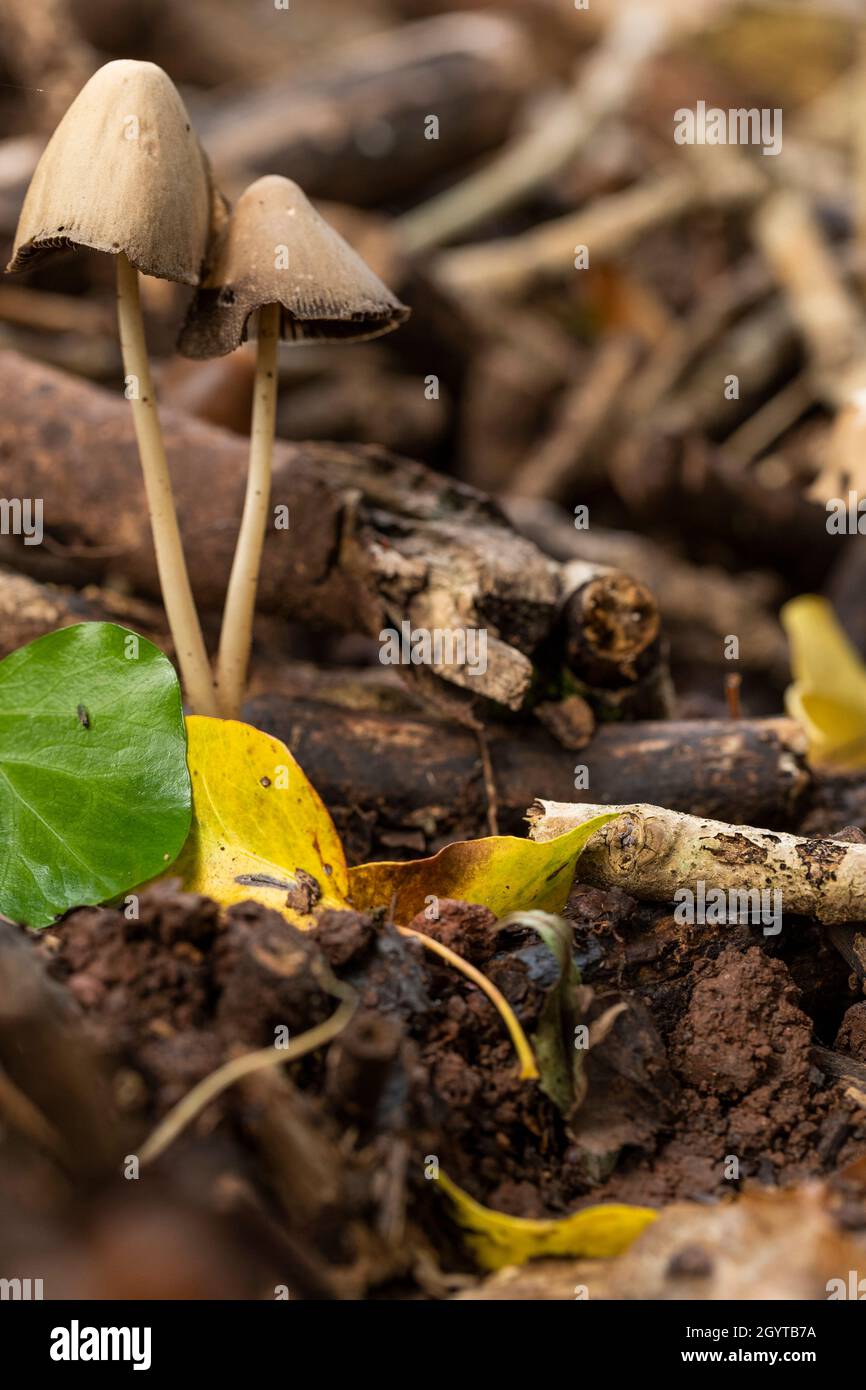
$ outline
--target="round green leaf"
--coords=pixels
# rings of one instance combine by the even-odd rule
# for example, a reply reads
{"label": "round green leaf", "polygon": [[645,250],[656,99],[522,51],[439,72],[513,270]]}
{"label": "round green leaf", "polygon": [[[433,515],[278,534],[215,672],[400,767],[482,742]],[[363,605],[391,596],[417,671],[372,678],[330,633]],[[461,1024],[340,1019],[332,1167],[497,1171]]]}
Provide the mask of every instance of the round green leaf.
{"label": "round green leaf", "polygon": [[41,637],[0,662],[0,914],[25,925],[42,928],[73,906],[102,903],[163,872],[179,853],[190,829],[191,796],[180,688],[173,665],[154,645],[126,629],[108,623],[84,623]]}

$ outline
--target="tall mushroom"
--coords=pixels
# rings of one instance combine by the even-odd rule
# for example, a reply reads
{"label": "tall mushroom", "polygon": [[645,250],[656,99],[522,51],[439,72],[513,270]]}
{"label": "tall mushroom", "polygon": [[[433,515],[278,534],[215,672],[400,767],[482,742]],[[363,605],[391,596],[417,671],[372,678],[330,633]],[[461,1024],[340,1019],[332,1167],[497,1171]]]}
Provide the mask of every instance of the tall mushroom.
{"label": "tall mushroom", "polygon": [[221,207],[213,188],[208,164],[178,92],[165,72],[153,63],[121,60],[106,64],[87,82],[56,128],[34,172],[20,215],[9,272],[26,270],[50,253],[73,246],[89,247],[116,256],[120,344],[145,486],[163,598],[190,706],[205,714],[217,713],[214,683],[189,582],[151,378],[138,290],[138,272],[191,285],[198,284],[214,217]]}
{"label": "tall mushroom", "polygon": [[265,176],[248,187],[239,200],[217,246],[214,259],[192,303],[177,347],[191,358],[216,358],[237,349],[247,337],[252,317],[256,315],[257,348],[248,479],[240,529],[228,589],[217,663],[217,684],[223,715],[236,718],[242,701],[251,646],[256,592],[268,517],[277,393],[277,355],[278,339],[339,341],[371,339],[396,328],[409,313],[358,255],[316,211],[296,183],[279,176]]}

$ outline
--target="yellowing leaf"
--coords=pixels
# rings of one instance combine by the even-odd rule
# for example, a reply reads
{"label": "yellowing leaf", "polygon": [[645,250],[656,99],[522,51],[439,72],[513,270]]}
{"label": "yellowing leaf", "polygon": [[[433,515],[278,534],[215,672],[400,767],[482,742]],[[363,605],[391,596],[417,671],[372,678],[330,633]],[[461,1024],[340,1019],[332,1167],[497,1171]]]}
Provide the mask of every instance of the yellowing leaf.
{"label": "yellowing leaf", "polygon": [[416,861],[371,863],[349,870],[350,895],[353,906],[360,910],[390,904],[395,895],[395,919],[405,924],[426,907],[430,896],[459,899],[486,906],[499,917],[511,911],[537,909],[557,913],[564,907],[573,881],[575,864],[588,838],[614,815],[603,814],[548,842],[538,842],[512,837],[494,837],[451,843],[432,857]]}
{"label": "yellowing leaf", "polygon": [[613,1204],[590,1207],[569,1216],[557,1219],[535,1220],[510,1216],[484,1207],[440,1171],[438,1183],[454,1206],[455,1218],[465,1233],[465,1240],[481,1266],[489,1270],[496,1270],[508,1265],[520,1265],[533,1258],[560,1256],[583,1258],[613,1257],[623,1252],[659,1214],[650,1208]]}
{"label": "yellowing leaf", "polygon": [[866,766],[866,668],[838,622],[831,605],[819,596],[805,595],[786,603],[780,614],[790,646],[793,683],[786,691],[785,701],[788,714],[800,723],[808,736],[810,761],[853,767]]}
{"label": "yellowing leaf", "polygon": [[171,877],[180,876],[186,890],[207,895],[221,904],[230,905],[251,899],[272,907],[300,927],[312,925],[314,908],[345,907],[349,879],[341,840],[320,798],[284,744],[244,723],[192,715],[187,720],[188,760],[192,783],[193,827],[182,852],[169,871]]}

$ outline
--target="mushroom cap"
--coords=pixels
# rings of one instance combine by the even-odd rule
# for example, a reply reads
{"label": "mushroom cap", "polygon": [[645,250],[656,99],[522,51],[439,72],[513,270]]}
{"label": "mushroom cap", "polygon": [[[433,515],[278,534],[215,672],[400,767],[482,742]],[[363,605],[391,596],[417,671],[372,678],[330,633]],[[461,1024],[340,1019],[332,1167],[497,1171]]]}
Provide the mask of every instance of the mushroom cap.
{"label": "mushroom cap", "polygon": [[91,77],[62,118],[37,164],[20,216],[9,271],[24,270],[53,250],[79,245],[114,254],[124,252],[132,264],[145,274],[197,286],[210,234],[212,211],[217,205],[208,163],[180,96],[168,75],[153,63],[119,59],[103,66]]}
{"label": "mushroom cap", "polygon": [[246,339],[250,316],[262,306],[278,302],[282,307],[280,331],[283,338],[337,341],[370,339],[391,331],[408,317],[410,310],[396,298],[348,243],[320,216],[295,182],[274,174],[258,179],[241,195],[214,253],[214,258],[192,302],[177,345],[181,353],[192,358],[212,358],[230,353]]}

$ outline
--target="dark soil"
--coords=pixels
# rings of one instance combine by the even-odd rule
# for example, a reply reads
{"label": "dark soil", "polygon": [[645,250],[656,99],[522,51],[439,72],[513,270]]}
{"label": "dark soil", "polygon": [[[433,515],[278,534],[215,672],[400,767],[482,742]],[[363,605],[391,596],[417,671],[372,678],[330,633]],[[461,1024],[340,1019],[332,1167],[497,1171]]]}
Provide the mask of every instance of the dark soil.
{"label": "dark soil", "polygon": [[[586,1061],[588,1097],[568,1123],[537,1085],[521,1082],[503,1021],[483,994],[448,965],[371,913],[329,912],[305,935],[265,908],[250,903],[223,913],[206,900],[164,887],[142,896],[138,921],[109,909],[81,909],[39,939],[20,938],[72,1008],[65,1025],[85,1089],[108,1082],[98,1116],[51,1116],[62,1131],[72,1123],[99,1129],[106,1158],[87,1179],[18,1138],[0,1149],[6,1249],[43,1262],[58,1292],[83,1286],[98,1295],[179,1296],[194,1286],[206,1296],[270,1297],[281,1283],[295,1296],[440,1295],[449,1285],[441,1270],[467,1274],[469,1267],[439,1194],[426,1176],[432,1159],[475,1196],[501,1211],[532,1216],[561,1213],[601,1198],[660,1204],[675,1198],[713,1199],[748,1179],[779,1185],[838,1170],[866,1152],[866,1112],[850,1094],[851,1082],[826,1075],[812,1054],[816,1042],[856,1059],[866,1060],[866,1010],[842,960],[810,922],[787,921],[779,938],[766,939],[742,926],[719,932],[678,926],[665,911],[578,884],[569,903],[577,957],[594,992],[589,1019],[622,1000],[627,1006]],[[228,1057],[274,1044],[279,1028],[296,1037],[334,1012],[333,976],[357,989],[360,1008],[333,1044],[286,1067],[246,1078],[209,1105],[156,1163],[124,1182],[129,1160],[163,1114]],[[439,921],[414,923],[482,969],[509,1000],[530,1036],[557,975],[553,957],[531,930],[497,931],[487,910],[444,900]],[[52,1069],[49,1028],[32,1065]]]}

